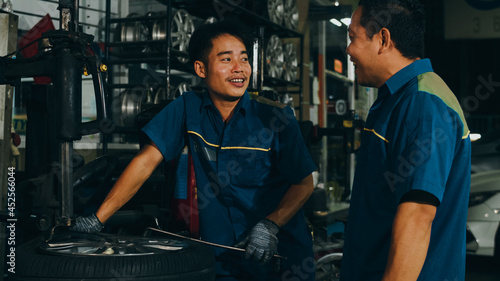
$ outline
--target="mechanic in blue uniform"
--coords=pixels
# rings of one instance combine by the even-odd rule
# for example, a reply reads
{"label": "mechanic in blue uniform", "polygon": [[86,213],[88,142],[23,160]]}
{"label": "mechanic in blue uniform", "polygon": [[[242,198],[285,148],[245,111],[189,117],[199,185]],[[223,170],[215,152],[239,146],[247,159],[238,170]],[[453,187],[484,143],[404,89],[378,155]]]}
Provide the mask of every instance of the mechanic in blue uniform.
{"label": "mechanic in blue uniform", "polygon": [[[201,239],[214,243],[245,248],[245,254],[215,247],[217,280],[296,280],[315,280],[315,274],[311,234],[306,223],[302,207],[313,190],[312,172],[316,169],[303,141],[296,118],[290,108],[260,97],[252,96],[246,91],[251,73],[245,38],[240,25],[223,21],[199,27],[191,37],[189,52],[197,75],[204,79],[208,90],[202,93],[186,92],[163,109],[143,130],[152,142],[142,149],[125,170],[95,215],[77,219],[74,230],[87,231],[93,227],[97,228],[132,197],[161,161],[175,159],[186,145],[192,153],[196,177]],[[272,257],[275,253],[288,258],[283,260]]]}
{"label": "mechanic in blue uniform", "polygon": [[346,50],[355,66],[359,85],[378,88],[378,96],[371,108],[361,138],[361,145],[358,155],[347,226],[344,253],[341,269],[341,280],[352,281],[450,280],[459,281],[465,279],[465,244],[466,222],[470,184],[470,141],[468,127],[457,99],[440,77],[433,70],[429,59],[423,59],[424,12],[417,0],[361,0],[353,15],[349,30],[350,44]]}

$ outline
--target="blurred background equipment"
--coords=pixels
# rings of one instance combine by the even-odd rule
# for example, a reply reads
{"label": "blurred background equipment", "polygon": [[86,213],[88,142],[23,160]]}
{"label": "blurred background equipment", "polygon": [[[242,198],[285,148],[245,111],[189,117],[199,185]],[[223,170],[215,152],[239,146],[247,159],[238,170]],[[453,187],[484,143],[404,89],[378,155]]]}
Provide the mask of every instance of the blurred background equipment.
{"label": "blurred background equipment", "polygon": [[297,51],[294,43],[289,42],[284,45],[283,50],[284,59],[283,70],[283,79],[287,81],[293,82],[297,80],[297,76],[299,68],[298,66],[298,62]]}

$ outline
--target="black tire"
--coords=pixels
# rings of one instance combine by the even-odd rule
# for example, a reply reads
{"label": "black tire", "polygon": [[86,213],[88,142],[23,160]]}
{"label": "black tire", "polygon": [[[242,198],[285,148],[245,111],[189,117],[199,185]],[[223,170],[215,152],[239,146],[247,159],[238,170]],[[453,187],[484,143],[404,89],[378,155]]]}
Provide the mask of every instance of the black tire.
{"label": "black tire", "polygon": [[[46,252],[47,243],[41,238],[37,238],[18,247],[16,254],[16,273],[9,275],[7,280],[19,281],[44,280],[65,280],[72,281],[90,280],[95,281],[124,280],[152,281],[161,280],[192,281],[215,279],[214,266],[215,257],[211,248],[194,242],[165,239],[183,246],[174,250],[160,250],[138,247],[139,252],[146,249],[146,253],[94,254],[79,254],[63,253],[51,254]],[[127,239],[122,236],[103,234],[78,234],[85,237],[90,242],[104,238],[109,240],[116,236],[120,239]],[[133,239],[141,239],[163,240],[157,237],[134,237]]]}

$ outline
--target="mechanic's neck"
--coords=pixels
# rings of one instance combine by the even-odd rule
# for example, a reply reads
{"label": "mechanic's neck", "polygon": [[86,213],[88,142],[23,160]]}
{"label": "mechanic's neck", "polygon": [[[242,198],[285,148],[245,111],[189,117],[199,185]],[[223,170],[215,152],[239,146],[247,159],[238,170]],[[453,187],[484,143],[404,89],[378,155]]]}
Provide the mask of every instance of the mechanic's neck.
{"label": "mechanic's neck", "polygon": [[223,122],[228,123],[229,121],[232,117],[234,113],[234,111],[240,99],[239,97],[237,100],[229,100],[222,98],[216,96],[212,94],[210,94],[212,101],[214,105],[218,110],[222,118]]}
{"label": "mechanic's neck", "polygon": [[380,68],[379,76],[381,77],[380,82],[375,88],[379,88],[385,84],[385,82],[401,70],[414,62],[421,59],[422,58],[416,57],[418,58],[411,59],[404,57],[401,55],[393,57],[392,57],[382,60],[384,63]]}

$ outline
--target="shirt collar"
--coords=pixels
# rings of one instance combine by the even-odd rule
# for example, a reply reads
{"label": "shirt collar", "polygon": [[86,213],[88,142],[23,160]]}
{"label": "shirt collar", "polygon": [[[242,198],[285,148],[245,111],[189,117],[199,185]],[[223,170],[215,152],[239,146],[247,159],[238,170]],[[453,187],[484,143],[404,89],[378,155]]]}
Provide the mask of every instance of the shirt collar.
{"label": "shirt collar", "polygon": [[[235,111],[236,112],[242,112],[242,114],[245,114],[248,109],[250,105],[250,100],[249,93],[245,90],[244,94],[241,98],[236,106]],[[216,108],[211,99],[207,89],[203,95],[202,108],[211,107]]]}
{"label": "shirt collar", "polygon": [[428,72],[432,72],[433,70],[431,63],[429,59],[421,59],[415,61],[409,65],[399,71],[386,81],[384,85],[379,88],[379,92],[390,92],[388,93],[393,94],[397,91],[409,81],[419,75]]}

